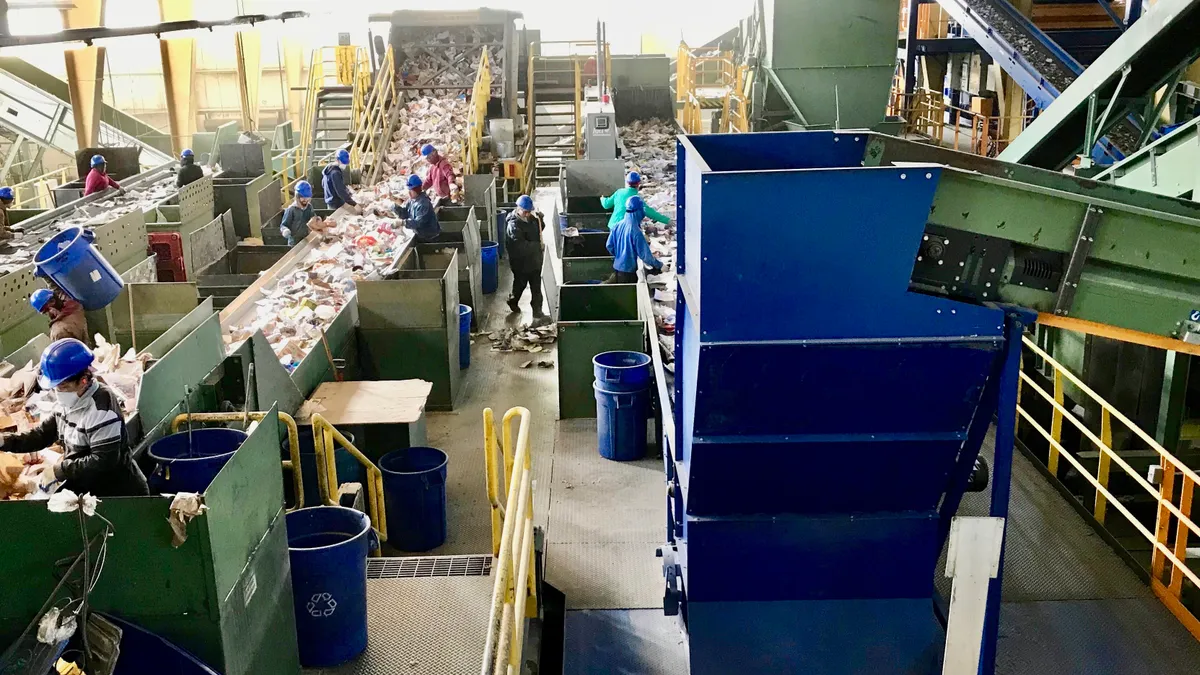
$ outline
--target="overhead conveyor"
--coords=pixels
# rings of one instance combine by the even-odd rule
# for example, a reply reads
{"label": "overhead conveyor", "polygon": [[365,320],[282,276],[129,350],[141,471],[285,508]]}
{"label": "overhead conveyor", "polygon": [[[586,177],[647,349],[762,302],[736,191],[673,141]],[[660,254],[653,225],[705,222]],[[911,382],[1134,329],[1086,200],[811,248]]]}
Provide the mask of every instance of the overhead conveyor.
{"label": "overhead conveyor", "polygon": [[[1178,80],[1182,72],[1200,53],[1200,43],[1194,37],[1200,33],[1200,0],[1162,0],[1126,31],[1085,71],[1066,88],[1051,106],[1047,107],[999,156],[1006,161],[1056,170],[1068,164],[1094,141],[1107,134],[1128,154],[1132,154],[1148,141],[1167,97],[1157,103],[1152,100],[1159,89]],[[1144,121],[1139,137],[1127,141],[1124,135],[1112,131],[1129,116],[1140,114]],[[942,0],[944,5],[966,0]]]}
{"label": "overhead conveyor", "polygon": [[1200,178],[1200,118],[1196,118],[1176,128],[1166,135],[1097,175],[1096,180],[1173,197],[1197,199],[1200,193],[1197,189]]}

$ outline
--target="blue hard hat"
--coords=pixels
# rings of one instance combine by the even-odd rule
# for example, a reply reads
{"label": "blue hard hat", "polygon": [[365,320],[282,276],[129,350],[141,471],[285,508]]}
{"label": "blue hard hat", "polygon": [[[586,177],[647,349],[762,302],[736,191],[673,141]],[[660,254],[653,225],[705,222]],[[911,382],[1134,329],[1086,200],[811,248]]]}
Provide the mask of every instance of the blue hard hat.
{"label": "blue hard hat", "polygon": [[62,383],[72,379],[87,371],[94,361],[94,354],[86,345],[77,339],[65,338],[53,342],[43,351],[40,362],[40,369],[43,388],[55,387]]}
{"label": "blue hard hat", "polygon": [[521,209],[526,210],[534,210],[534,203],[531,197],[527,195],[521,195],[516,201],[516,206]]}
{"label": "blue hard hat", "polygon": [[350,161],[350,153],[346,149],[342,149],[337,152],[337,161],[342,164],[348,165]]}
{"label": "blue hard hat", "polygon": [[181,158],[187,158],[194,157],[194,153],[192,149],[188,148],[183,150],[181,154]]}
{"label": "blue hard hat", "polygon": [[409,176],[406,182],[406,186],[410,189],[420,189],[423,184],[423,180],[418,174],[413,174]]}
{"label": "blue hard hat", "polygon": [[640,173],[636,171],[632,171],[627,174],[626,179],[626,183],[631,186],[640,184],[642,178]]}
{"label": "blue hard hat", "polygon": [[422,157],[426,157],[430,155],[436,151],[435,147],[431,144],[425,144],[421,149],[421,153]]}
{"label": "blue hard hat", "polygon": [[632,212],[644,210],[644,201],[640,196],[634,195],[627,200],[626,207],[626,212]]}
{"label": "blue hard hat", "polygon": [[0,187],[0,199],[7,200],[14,200],[14,192],[12,188],[6,186],[4,187]]}
{"label": "blue hard hat", "polygon": [[312,185],[307,181],[302,180],[297,183],[295,187],[295,194],[297,197],[311,199],[313,195]]}
{"label": "blue hard hat", "polygon": [[39,288],[32,293],[30,299],[30,304],[34,310],[40,313],[53,297],[53,292],[45,288]]}
{"label": "blue hard hat", "polygon": [[97,154],[92,156],[90,163],[91,167],[94,168],[106,164],[105,158],[101,155]]}

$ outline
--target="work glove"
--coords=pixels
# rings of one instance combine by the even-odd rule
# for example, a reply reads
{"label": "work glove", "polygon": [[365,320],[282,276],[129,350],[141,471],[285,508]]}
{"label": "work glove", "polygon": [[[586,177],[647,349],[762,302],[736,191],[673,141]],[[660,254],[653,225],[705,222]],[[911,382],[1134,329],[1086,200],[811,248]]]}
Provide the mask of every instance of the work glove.
{"label": "work glove", "polygon": [[289,246],[294,246],[295,242],[294,241],[293,234],[290,228],[285,227],[281,227],[280,230],[281,234],[286,240]]}

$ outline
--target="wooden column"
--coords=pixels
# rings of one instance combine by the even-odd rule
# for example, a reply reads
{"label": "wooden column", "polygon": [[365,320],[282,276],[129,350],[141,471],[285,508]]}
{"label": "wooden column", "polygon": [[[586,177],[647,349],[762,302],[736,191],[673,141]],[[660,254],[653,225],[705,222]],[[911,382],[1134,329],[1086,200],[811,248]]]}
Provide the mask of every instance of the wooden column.
{"label": "wooden column", "polygon": [[260,90],[261,82],[261,35],[256,31],[240,31],[235,36],[235,43],[239,94],[241,105],[243,130],[257,131],[259,127],[259,114],[261,98]]}
{"label": "wooden column", "polygon": [[[64,51],[67,79],[78,145],[80,149],[99,145],[100,111],[102,104],[105,51],[104,47],[87,47]],[[66,29],[96,27],[102,25],[106,0],[76,0],[73,9],[63,10],[63,22]]]}
{"label": "wooden column", "polygon": [[[195,105],[193,91],[195,76],[195,38],[160,39],[160,50],[172,146],[177,155],[190,146],[195,126]],[[193,0],[159,0],[160,16],[162,21],[179,21],[194,19]]]}

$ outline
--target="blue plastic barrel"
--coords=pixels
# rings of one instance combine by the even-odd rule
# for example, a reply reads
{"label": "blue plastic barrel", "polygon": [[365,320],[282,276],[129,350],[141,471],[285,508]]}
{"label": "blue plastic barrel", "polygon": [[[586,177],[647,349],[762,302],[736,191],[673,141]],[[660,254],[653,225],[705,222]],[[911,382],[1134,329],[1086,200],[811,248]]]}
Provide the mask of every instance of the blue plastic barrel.
{"label": "blue plastic barrel", "polygon": [[[321,499],[317,477],[317,465],[313,431],[311,426],[298,426],[298,437],[304,492],[304,503],[306,507],[321,505]],[[335,467],[338,483],[357,482],[362,484],[365,490],[367,486],[367,468],[342,447],[336,447],[335,452]],[[285,474],[284,485],[286,503],[294,504],[294,484],[289,475]],[[287,435],[284,433],[281,443],[284,458],[290,458]],[[352,444],[355,440],[353,434],[343,429],[338,429]]]}
{"label": "blue plastic barrel", "polygon": [[498,263],[499,259],[498,242],[483,241],[481,249],[482,261],[482,290],[484,294],[491,294],[496,292],[498,288]]}
{"label": "blue plastic barrel", "polygon": [[651,377],[650,357],[643,353],[628,351],[611,351],[598,354],[593,359],[593,366],[595,382],[603,386],[606,390],[619,392],[645,390],[649,385]]}
{"label": "blue plastic barrel", "polygon": [[368,516],[358,511],[338,506],[321,506],[291,511],[286,517],[294,608],[296,619],[300,664],[307,668],[333,667],[349,661],[363,652],[367,645],[366,561],[374,539]]}
{"label": "blue plastic barrel", "polygon": [[470,329],[472,318],[472,309],[470,306],[459,304],[459,355],[460,369],[467,369],[470,365]]}
{"label": "blue plastic barrel", "polygon": [[175,675],[219,675],[216,671],[185,650],[159,635],[113,615],[104,614],[104,618],[116,625],[121,631],[120,652],[112,675],[144,675],[148,673],[171,673]]}
{"label": "blue plastic barrel", "polygon": [[503,205],[497,210],[496,219],[497,232],[498,234],[499,253],[502,257],[506,256],[507,222],[507,217],[510,209],[516,206],[511,204],[509,205]]}
{"label": "blue plastic barrel", "polygon": [[615,391],[604,388],[600,383],[593,383],[597,405],[597,428],[599,452],[603,458],[619,461],[628,461],[640,459],[645,456],[647,447],[647,422],[650,397],[648,388],[637,391]]}
{"label": "blue plastic barrel", "polygon": [[382,473],[387,521],[387,538],[389,544],[400,550],[410,552],[428,551],[444,543],[447,533],[446,501],[447,455],[439,449],[428,447],[410,447],[389,452],[380,459],[378,465]]}
{"label": "blue plastic barrel", "polygon": [[117,298],[123,287],[123,282],[120,276],[93,245],[95,236],[93,232],[79,227],[70,227],[63,230],[41,246],[34,259],[37,274],[51,279],[69,295],[81,303],[86,310],[96,310],[104,308]]}
{"label": "blue plastic barrel", "polygon": [[168,435],[154,442],[148,450],[148,455],[157,463],[149,479],[150,492],[184,492],[203,493],[247,437],[246,433],[237,429],[215,428],[205,428]]}

